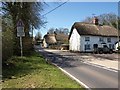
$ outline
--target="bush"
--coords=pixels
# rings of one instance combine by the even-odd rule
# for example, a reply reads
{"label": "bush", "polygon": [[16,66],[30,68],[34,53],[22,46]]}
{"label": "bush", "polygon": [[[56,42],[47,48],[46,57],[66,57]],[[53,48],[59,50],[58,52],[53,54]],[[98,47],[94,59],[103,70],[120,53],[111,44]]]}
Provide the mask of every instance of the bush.
{"label": "bush", "polygon": [[[33,49],[32,38],[28,37],[22,37],[22,41],[23,51],[23,55],[26,56],[31,55],[31,51],[33,51]],[[20,39],[21,38],[17,37],[15,42],[13,43],[15,43],[14,46],[14,55],[19,56],[21,55],[21,50],[20,43]]]}
{"label": "bush", "polygon": [[3,63],[13,55],[13,34],[11,30],[8,29],[2,33],[2,59]]}
{"label": "bush", "polygon": [[26,56],[31,55],[31,53],[33,50],[32,38],[28,37],[24,37],[23,40],[23,54]]}

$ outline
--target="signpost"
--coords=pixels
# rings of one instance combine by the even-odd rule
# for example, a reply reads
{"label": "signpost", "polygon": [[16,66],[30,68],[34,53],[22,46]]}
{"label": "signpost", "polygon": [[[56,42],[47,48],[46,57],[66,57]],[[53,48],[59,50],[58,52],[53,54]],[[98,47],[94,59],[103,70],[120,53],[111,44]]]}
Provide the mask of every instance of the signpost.
{"label": "signpost", "polygon": [[20,19],[17,23],[17,37],[20,37],[20,41],[21,53],[21,58],[23,55],[23,50],[22,41],[22,37],[26,36],[25,35],[24,30],[24,25],[22,20]]}

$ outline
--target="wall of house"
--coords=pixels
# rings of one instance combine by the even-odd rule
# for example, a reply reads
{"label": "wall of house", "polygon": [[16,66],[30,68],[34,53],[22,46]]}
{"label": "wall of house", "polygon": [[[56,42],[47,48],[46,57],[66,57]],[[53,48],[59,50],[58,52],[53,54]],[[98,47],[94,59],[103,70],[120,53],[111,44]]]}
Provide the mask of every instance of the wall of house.
{"label": "wall of house", "polygon": [[118,40],[117,37],[111,37],[111,42],[109,42],[111,43],[107,42],[107,38],[109,37],[105,37],[105,43],[106,41],[108,48],[109,46],[109,44],[113,44],[114,46],[114,51],[116,46],[115,45],[115,44],[117,41]]}
{"label": "wall of house", "polygon": [[73,28],[73,31],[70,38],[69,43],[69,50],[75,51],[79,51],[80,49],[80,36],[75,28],[74,30]]}
{"label": "wall of house", "polygon": [[[81,40],[80,45],[80,51],[84,52],[85,51],[92,51],[93,49],[93,44],[99,43],[98,40],[99,42],[99,37],[98,36],[94,36],[84,35],[86,36],[82,35],[81,36],[80,40],[81,38],[80,42]],[[90,44],[90,49],[89,50],[85,50],[85,45],[88,45],[86,44]],[[90,39],[90,41],[85,41],[85,37],[89,37]]]}
{"label": "wall of house", "polygon": [[[107,44],[108,48],[111,43],[113,49],[113,46],[115,50],[115,44],[117,41],[117,37],[105,37],[97,36],[83,35],[79,36],[81,37],[80,40],[81,38],[80,43],[80,51],[84,51],[82,52],[87,51],[93,51],[93,46],[94,44],[98,44],[102,43],[102,42]],[[90,49],[89,50],[85,50],[85,45],[86,45],[89,44],[90,45]],[[89,37],[90,39],[90,41],[85,41],[85,37]],[[111,38],[111,42],[109,42],[108,43],[107,38]],[[99,38],[103,38],[103,41],[99,41]]]}
{"label": "wall of house", "polygon": [[44,38],[43,43],[43,47],[46,48],[48,47],[48,45],[45,40]]}

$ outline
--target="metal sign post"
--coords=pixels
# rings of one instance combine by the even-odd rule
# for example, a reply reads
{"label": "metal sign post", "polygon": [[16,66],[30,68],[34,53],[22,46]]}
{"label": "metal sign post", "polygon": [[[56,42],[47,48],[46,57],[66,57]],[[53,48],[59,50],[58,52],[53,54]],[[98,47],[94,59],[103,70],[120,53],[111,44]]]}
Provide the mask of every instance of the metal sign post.
{"label": "metal sign post", "polygon": [[21,19],[17,22],[17,37],[20,37],[20,41],[21,53],[21,58],[23,55],[23,50],[22,41],[22,37],[26,36],[25,35],[24,30],[24,25]]}
{"label": "metal sign post", "polygon": [[23,50],[22,45],[22,37],[20,35],[20,44],[21,54],[21,58],[23,55],[23,51],[22,48]]}

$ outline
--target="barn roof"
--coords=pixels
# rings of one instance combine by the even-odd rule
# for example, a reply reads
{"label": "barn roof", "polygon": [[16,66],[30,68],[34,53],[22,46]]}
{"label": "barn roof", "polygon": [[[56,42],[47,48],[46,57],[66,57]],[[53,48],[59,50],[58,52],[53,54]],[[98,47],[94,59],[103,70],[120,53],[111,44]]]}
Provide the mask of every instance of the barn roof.
{"label": "barn roof", "polygon": [[76,29],[79,35],[86,35],[99,36],[112,36],[116,37],[118,34],[117,28],[116,30],[114,27],[113,27],[106,25],[97,25],[88,23],[80,22],[75,22],[72,27],[70,32],[69,39],[71,35],[74,28]]}

